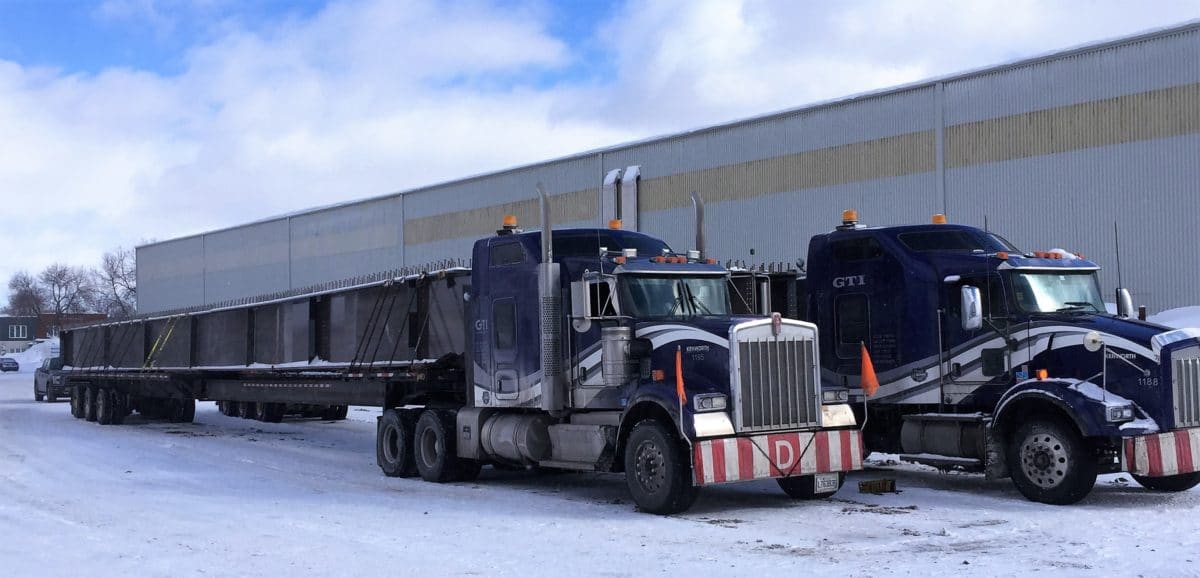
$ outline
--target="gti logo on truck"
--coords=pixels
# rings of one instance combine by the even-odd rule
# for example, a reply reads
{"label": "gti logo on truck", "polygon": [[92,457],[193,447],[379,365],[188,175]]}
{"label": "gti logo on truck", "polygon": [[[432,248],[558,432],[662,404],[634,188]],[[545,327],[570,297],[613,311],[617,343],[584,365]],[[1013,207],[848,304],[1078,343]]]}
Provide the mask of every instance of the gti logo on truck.
{"label": "gti logo on truck", "polygon": [[865,275],[850,275],[852,276],[835,277],[832,282],[833,287],[837,288],[841,288],[859,286],[865,286]]}

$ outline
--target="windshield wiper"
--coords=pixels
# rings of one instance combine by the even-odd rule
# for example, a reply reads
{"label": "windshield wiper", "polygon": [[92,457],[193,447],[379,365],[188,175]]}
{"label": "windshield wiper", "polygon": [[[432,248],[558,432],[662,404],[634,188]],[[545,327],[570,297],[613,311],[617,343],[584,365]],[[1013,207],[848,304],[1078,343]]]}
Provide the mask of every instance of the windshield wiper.
{"label": "windshield wiper", "polygon": [[712,314],[711,310],[702,304],[702,303],[695,295],[691,289],[690,285],[685,285],[689,302],[691,305],[694,314]]}
{"label": "windshield wiper", "polygon": [[1063,303],[1066,307],[1059,308],[1055,312],[1076,311],[1084,308],[1085,306],[1090,307],[1098,313],[1101,312],[1092,302],[1071,301],[1067,301]]}

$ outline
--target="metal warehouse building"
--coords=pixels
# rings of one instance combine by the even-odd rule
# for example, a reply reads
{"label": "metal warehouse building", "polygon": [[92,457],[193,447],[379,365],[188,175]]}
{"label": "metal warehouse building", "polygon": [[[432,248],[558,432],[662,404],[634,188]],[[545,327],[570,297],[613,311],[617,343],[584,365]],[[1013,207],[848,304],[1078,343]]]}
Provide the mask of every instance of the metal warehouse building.
{"label": "metal warehouse building", "polygon": [[680,134],[588,152],[542,163],[139,247],[137,253],[140,312],[147,313],[246,299],[451,258],[467,259],[474,239],[493,233],[505,213],[517,214],[525,226],[538,226],[535,183],[542,181],[553,196],[556,226],[597,226],[619,211],[626,225],[664,238],[678,250],[691,246],[693,221],[689,192],[698,190],[707,201],[708,249],[714,257],[752,262],[794,262],[805,255],[809,237],[837,225],[842,208],[857,208],[866,225],[918,223],[941,211],[960,224],[987,225],[1025,250],[1059,247],[1084,253],[1106,267],[1100,278],[1109,297],[1116,284],[1113,222],[1119,223],[1123,279],[1137,302],[1156,310],[1200,303],[1200,243],[1190,237],[1200,216],[1200,21],[1182,26],[976,71]]}

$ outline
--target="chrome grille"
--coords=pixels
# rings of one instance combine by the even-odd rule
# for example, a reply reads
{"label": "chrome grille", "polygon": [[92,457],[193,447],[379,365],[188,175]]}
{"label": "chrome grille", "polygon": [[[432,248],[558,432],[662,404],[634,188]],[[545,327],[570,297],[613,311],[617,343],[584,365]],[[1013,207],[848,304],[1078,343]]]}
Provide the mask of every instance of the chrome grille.
{"label": "chrome grille", "polygon": [[735,389],[735,419],[738,432],[751,432],[801,428],[819,425],[820,415],[819,385],[817,381],[815,343],[813,339],[795,335],[782,335],[778,337],[763,337],[738,340],[738,385]]}
{"label": "chrome grille", "polygon": [[1189,358],[1174,358],[1172,365],[1172,374],[1171,378],[1173,391],[1175,426],[1179,428],[1200,426],[1200,358],[1193,357]]}

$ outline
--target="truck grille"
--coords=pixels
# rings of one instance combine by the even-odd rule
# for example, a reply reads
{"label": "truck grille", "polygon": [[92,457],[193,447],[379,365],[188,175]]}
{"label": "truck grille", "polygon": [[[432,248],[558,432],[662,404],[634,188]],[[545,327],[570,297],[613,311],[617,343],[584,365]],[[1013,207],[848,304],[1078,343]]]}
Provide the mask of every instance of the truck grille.
{"label": "truck grille", "polygon": [[778,337],[762,337],[737,340],[738,356],[737,375],[739,379],[738,387],[734,388],[735,420],[738,432],[749,432],[804,428],[819,425],[820,417],[819,385],[816,370],[815,340],[802,336],[785,334]]}
{"label": "truck grille", "polygon": [[1200,426],[1200,358],[1192,357],[1190,358],[1174,358],[1172,365],[1172,374],[1171,378],[1173,391],[1175,424],[1176,428],[1193,427]]}

